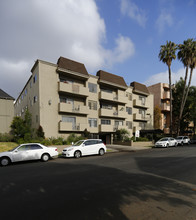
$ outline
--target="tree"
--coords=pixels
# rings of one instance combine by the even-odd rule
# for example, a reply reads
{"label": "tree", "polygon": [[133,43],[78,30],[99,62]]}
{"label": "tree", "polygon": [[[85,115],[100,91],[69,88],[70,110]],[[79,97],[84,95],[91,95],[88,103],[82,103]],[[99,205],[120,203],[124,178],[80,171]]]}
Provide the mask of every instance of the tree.
{"label": "tree", "polygon": [[28,110],[25,113],[24,120],[20,117],[14,117],[14,118],[11,125],[11,134],[13,134],[16,141],[18,141],[20,139],[24,139],[25,141],[29,141],[32,137],[32,128],[31,130],[32,119],[31,119],[32,117]]}
{"label": "tree", "polygon": [[[177,133],[179,136],[180,125],[184,108],[187,98],[189,91],[189,90],[191,83],[193,71],[196,66],[196,41],[195,41],[192,39],[187,39],[187,40],[182,43],[184,44],[179,44],[178,47],[179,50],[178,55],[178,59],[183,63],[185,68],[186,68],[185,72],[184,83],[183,91],[181,100],[179,116],[177,129]],[[188,70],[190,67],[190,72],[188,84],[187,86]]]}
{"label": "tree", "polygon": [[155,106],[154,111],[154,128],[156,129],[160,129],[160,125],[161,115],[161,108],[159,106]]}
{"label": "tree", "polygon": [[[190,87],[188,96],[185,104],[184,109],[182,116],[182,119],[179,123],[179,115],[180,109],[179,107],[181,103],[182,96],[184,85],[185,82],[184,82],[183,78],[179,78],[181,79],[177,82],[176,83],[173,90],[173,118],[175,123],[173,125],[174,128],[177,133],[177,129],[179,130],[178,133],[182,135],[184,134],[184,130],[185,132],[188,128],[190,123],[193,122],[195,125],[196,119],[196,87],[192,86]],[[187,85],[186,88],[187,90]]]}
{"label": "tree", "polygon": [[161,47],[159,55],[159,59],[168,66],[169,80],[170,96],[170,133],[172,136],[172,92],[171,75],[171,66],[172,60],[176,59],[176,55],[177,45],[174,43],[170,41],[169,42],[167,41],[166,45],[161,45]]}

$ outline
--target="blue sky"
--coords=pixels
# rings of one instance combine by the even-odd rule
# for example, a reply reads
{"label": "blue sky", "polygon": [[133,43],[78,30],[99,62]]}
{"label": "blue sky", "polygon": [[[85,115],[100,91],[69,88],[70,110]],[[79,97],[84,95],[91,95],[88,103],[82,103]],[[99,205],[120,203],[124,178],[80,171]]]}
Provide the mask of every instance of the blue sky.
{"label": "blue sky", "polygon": [[[63,56],[84,63],[89,73],[95,75],[98,70],[102,69],[111,73],[123,76],[127,84],[135,81],[149,85],[160,82],[168,82],[168,77],[167,66],[159,61],[158,56],[161,44],[165,44],[167,40],[177,43],[181,43],[188,38],[196,38],[196,0],[85,0],[0,0],[0,27],[1,31],[0,46],[0,88],[16,98],[20,93],[31,74],[30,70],[37,59],[45,60],[56,64],[58,57]],[[172,79],[174,84],[184,74],[184,66],[176,59],[172,65]],[[196,70],[191,83],[196,86]]]}

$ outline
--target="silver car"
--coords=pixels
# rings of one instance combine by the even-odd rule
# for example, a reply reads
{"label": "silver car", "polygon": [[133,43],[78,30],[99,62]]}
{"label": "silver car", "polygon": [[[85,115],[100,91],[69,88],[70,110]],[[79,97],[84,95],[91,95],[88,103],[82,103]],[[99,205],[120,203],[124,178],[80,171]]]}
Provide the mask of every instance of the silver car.
{"label": "silver car", "polygon": [[166,147],[177,146],[178,143],[177,143],[176,139],[175,139],[171,137],[166,137],[161,139],[155,143],[155,147]]}
{"label": "silver car", "polygon": [[1,166],[5,166],[11,163],[11,162],[15,162],[31,160],[41,160],[45,162],[49,160],[50,158],[54,157],[58,157],[58,152],[56,147],[47,147],[41,144],[37,143],[30,143],[26,144],[22,144],[11,150],[6,152],[1,152],[0,155],[0,164]]}
{"label": "silver car", "polygon": [[176,139],[178,143],[178,145],[182,145],[181,146],[185,144],[190,144],[190,140],[188,136],[178,136]]}

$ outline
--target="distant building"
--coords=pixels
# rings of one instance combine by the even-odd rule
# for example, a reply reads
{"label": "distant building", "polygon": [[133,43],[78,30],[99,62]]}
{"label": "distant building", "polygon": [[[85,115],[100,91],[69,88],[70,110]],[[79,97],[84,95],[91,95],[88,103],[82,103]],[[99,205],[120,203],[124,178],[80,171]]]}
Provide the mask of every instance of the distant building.
{"label": "distant building", "polygon": [[26,109],[28,109],[32,115],[32,126],[36,129],[41,125],[45,133],[45,137],[57,137],[61,136],[66,137],[72,133],[83,134],[85,130],[89,132],[92,138],[101,138],[107,143],[112,143],[113,135],[118,129],[124,128],[128,130],[131,136],[138,130],[149,128],[153,128],[153,96],[148,90],[146,86],[140,83],[134,82],[129,86],[124,81],[123,77],[101,70],[97,72],[96,76],[89,74],[83,64],[63,57],[59,57],[57,64],[50,63],[42,60],[37,60],[31,70],[32,74],[16,101],[15,106],[15,115],[23,117]]}
{"label": "distant building", "polygon": [[170,97],[169,84],[165,83],[159,83],[152,85],[148,87],[149,91],[153,94],[154,94],[154,107],[156,106],[160,107],[161,111],[160,129],[164,131],[164,133],[169,133],[170,119]]}
{"label": "distant building", "polygon": [[12,122],[14,115],[14,98],[7,94],[7,93],[0,89],[0,133],[9,133],[10,131],[10,126]]}

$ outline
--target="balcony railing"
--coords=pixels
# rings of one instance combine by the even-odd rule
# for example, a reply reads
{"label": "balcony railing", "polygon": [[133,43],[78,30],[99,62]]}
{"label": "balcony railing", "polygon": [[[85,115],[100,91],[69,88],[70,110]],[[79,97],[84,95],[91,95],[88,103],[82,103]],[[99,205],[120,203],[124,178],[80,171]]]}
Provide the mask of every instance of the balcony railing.
{"label": "balcony railing", "polygon": [[133,115],[133,120],[140,121],[148,121],[149,119],[150,118],[146,116],[141,114],[135,113]]}
{"label": "balcony railing", "polygon": [[77,132],[82,131],[84,131],[87,126],[88,125],[86,125],[79,123],[64,122],[60,121],[59,124],[59,131],[79,131]]}
{"label": "balcony railing", "polygon": [[146,103],[148,102],[144,102],[141,100],[134,99],[133,102],[133,106],[136,107],[145,108],[149,108],[148,104]]}
{"label": "balcony railing", "polygon": [[74,94],[78,96],[83,96],[87,97],[88,95],[88,88],[85,87],[81,85],[80,87],[80,85],[76,85],[62,82],[59,82],[59,87],[58,85],[59,89],[58,87],[59,92],[64,92]]}
{"label": "balcony railing", "polygon": [[64,112],[78,114],[82,114],[86,115],[88,114],[88,110],[87,106],[80,105],[76,105],[72,106],[74,105],[67,103],[59,103],[59,112]]}
{"label": "balcony railing", "polygon": [[120,111],[109,109],[105,109],[101,108],[99,112],[99,115],[105,117],[121,118],[126,118],[126,116],[125,111]]}
{"label": "balcony railing", "polygon": [[115,102],[119,103],[123,103],[123,104],[127,103],[128,99],[126,96],[122,96],[114,95],[113,93],[109,93],[102,91],[99,93],[99,98],[102,99]]}

